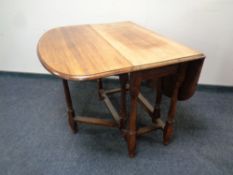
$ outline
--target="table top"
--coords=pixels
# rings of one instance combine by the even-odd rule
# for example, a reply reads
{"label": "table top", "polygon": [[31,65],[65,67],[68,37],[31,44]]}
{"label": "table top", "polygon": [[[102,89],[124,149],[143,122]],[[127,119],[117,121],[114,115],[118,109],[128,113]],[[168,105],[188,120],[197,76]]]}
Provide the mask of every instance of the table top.
{"label": "table top", "polygon": [[117,23],[86,25],[69,26],[51,29],[42,36],[38,44],[37,51],[41,62],[48,71],[64,79],[81,80],[88,80],[95,79],[118,74],[158,67],[203,58],[204,54],[168,39],[156,33],[131,22],[119,22]]}

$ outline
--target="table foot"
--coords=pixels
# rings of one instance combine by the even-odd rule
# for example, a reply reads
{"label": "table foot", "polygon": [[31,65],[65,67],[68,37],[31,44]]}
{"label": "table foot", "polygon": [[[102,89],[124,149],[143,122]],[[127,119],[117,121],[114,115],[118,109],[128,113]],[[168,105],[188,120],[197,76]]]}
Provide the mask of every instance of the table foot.
{"label": "table foot", "polygon": [[136,152],[136,146],[137,136],[136,132],[134,133],[132,133],[128,132],[127,135],[128,150],[128,152],[129,157],[133,158],[134,156],[135,158]]}
{"label": "table foot", "polygon": [[173,134],[174,129],[173,128],[173,124],[171,123],[166,122],[165,127],[163,131],[163,144],[166,145],[168,144]]}

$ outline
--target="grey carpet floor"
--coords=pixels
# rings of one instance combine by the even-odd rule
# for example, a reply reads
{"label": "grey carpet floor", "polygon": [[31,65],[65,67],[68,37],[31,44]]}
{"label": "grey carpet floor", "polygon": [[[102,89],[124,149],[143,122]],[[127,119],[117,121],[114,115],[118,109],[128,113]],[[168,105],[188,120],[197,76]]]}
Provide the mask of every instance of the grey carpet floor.
{"label": "grey carpet floor", "polygon": [[[78,134],[72,134],[68,127],[66,117],[66,112],[62,84],[59,79],[42,76],[32,76],[1,73],[0,76],[0,175],[73,175],[77,174],[82,175],[94,175],[114,174],[118,175],[131,174],[139,175],[144,174],[149,174],[164,175],[169,174],[210,175],[233,174],[233,92],[232,88],[200,88],[192,98],[187,101],[178,103],[175,134],[170,144],[165,147],[162,143],[162,135],[161,131],[156,131],[139,138],[137,146],[137,155],[134,159],[130,159],[127,154],[127,147],[125,142],[117,129],[108,128],[96,126],[80,125],[80,129]],[[92,81],[86,82],[70,82],[70,86],[75,108],[77,114],[91,116],[110,117],[109,113],[102,102],[98,101],[96,89],[96,83]],[[139,107],[139,113],[138,126],[150,122],[145,112]],[[150,88],[143,86],[142,88],[143,94],[153,101],[154,96]],[[105,88],[118,87],[118,82],[114,80],[105,80]],[[164,98],[162,106],[163,116],[167,114],[168,98]],[[118,96],[116,95],[111,98],[116,106],[118,105]]]}

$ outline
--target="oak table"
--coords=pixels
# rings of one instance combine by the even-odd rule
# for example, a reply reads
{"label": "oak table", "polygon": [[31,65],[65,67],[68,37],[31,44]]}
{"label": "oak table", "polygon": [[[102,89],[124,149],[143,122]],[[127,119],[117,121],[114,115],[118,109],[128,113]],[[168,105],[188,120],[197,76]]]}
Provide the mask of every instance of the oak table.
{"label": "oak table", "polygon": [[[40,61],[47,70],[58,77],[62,78],[67,105],[68,113],[68,120],[70,127],[75,134],[78,129],[78,123],[82,123],[114,127],[118,127],[124,136],[128,144],[129,157],[134,157],[136,149],[136,139],[138,135],[144,134],[156,129],[163,129],[163,143],[167,144],[172,136],[173,131],[177,100],[183,100],[189,98],[194,93],[205,56],[201,53],[166,38],[156,33],[131,22],[119,22],[117,23],[86,25],[68,26],[51,29],[42,36],[38,43],[37,51]],[[88,117],[79,117],[75,116],[68,84],[67,80],[75,80],[79,81],[90,80],[98,80],[98,90],[100,99],[104,101],[109,110],[112,114],[114,120],[110,120]],[[157,93],[154,108],[140,92],[140,85],[143,80],[155,80]],[[152,125],[137,129],[137,105],[138,101],[145,108],[152,120]],[[102,80],[106,76],[119,75],[121,87],[118,89],[104,90]],[[167,120],[165,124],[160,118],[160,105],[163,93],[171,98]],[[120,103],[120,112],[119,115],[107,96],[117,92],[121,92]],[[127,118],[126,105],[126,94],[129,90],[130,98],[130,113]]]}

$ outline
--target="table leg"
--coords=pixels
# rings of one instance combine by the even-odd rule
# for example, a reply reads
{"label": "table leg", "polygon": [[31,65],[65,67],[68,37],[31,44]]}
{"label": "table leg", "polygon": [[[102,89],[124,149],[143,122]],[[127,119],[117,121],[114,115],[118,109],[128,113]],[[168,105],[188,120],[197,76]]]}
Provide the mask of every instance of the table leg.
{"label": "table leg", "polygon": [[155,104],[154,108],[152,121],[155,122],[156,122],[156,119],[160,118],[160,106],[162,99],[162,93],[161,82],[161,78],[159,78],[156,83],[156,97]]}
{"label": "table leg", "polygon": [[68,122],[70,127],[74,134],[75,133],[78,131],[78,127],[77,124],[74,119],[75,115],[74,108],[73,110],[72,100],[70,94],[69,88],[67,80],[63,80],[63,84],[64,90],[66,101],[67,106]]}
{"label": "table leg", "polygon": [[103,97],[101,92],[103,91],[103,83],[101,78],[97,80],[97,84],[98,90],[99,99],[102,100],[105,98]]}
{"label": "table leg", "polygon": [[140,90],[141,78],[135,73],[131,73],[130,76],[130,113],[129,121],[128,126],[128,138],[127,136],[128,144],[128,152],[130,157],[134,157],[135,156],[136,146],[136,141],[137,117],[137,98]]}
{"label": "table leg", "polygon": [[164,130],[163,135],[163,142],[165,145],[169,143],[169,141],[173,134],[174,128],[174,122],[176,110],[177,100],[180,86],[185,78],[186,69],[187,65],[185,64],[181,64],[178,71],[177,76],[176,82],[172,93],[170,104],[168,115],[168,116]]}
{"label": "table leg", "polygon": [[126,87],[128,80],[128,74],[123,74],[119,75],[121,87],[121,91],[120,104],[120,129],[121,129],[125,128],[126,116],[127,116],[126,103],[126,94],[127,90],[126,88],[128,87]]}

